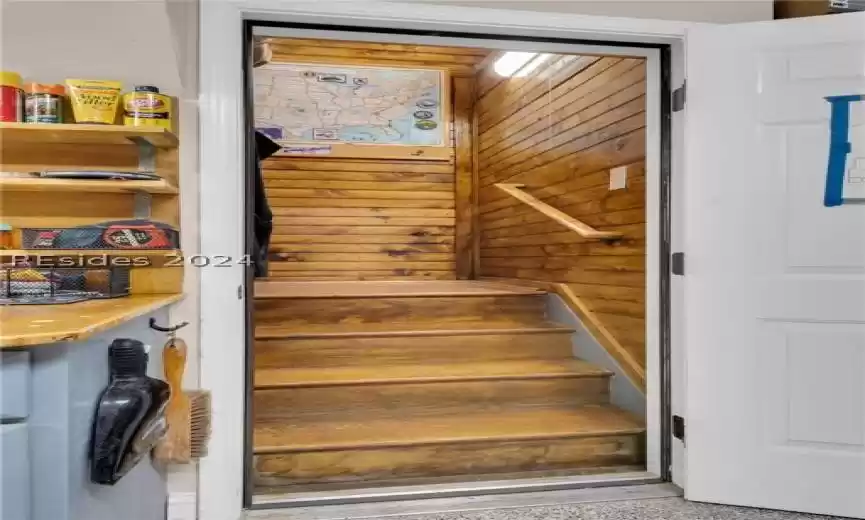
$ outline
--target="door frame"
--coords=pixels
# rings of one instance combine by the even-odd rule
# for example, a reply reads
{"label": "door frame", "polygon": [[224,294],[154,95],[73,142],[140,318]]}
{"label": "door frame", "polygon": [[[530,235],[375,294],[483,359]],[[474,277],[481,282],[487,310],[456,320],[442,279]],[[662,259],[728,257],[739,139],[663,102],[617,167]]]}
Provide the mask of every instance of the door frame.
{"label": "door frame", "polygon": [[[610,45],[659,50],[663,84],[680,85],[684,77],[684,40],[687,28],[700,24],[679,22],[396,3],[296,3],[276,0],[249,0],[233,2],[204,0],[200,8],[200,128],[201,254],[242,258],[247,251],[244,195],[246,183],[244,84],[243,64],[246,22],[317,25],[387,32],[441,32],[482,35],[510,40],[559,42],[568,45]],[[201,270],[201,386],[212,391],[213,429],[208,456],[199,464],[199,516],[211,520],[237,520],[243,508],[245,470],[247,377],[246,369],[247,307],[252,291],[247,266],[239,263],[218,269]],[[661,250],[681,250],[681,224],[668,218],[656,220],[657,249],[648,256],[647,285],[651,285],[648,273],[654,272],[658,282],[652,297],[656,304],[647,306],[647,334],[662,339],[654,342],[658,371],[647,379],[648,428],[660,433],[658,451],[671,453],[666,467],[661,467],[661,458],[649,460],[649,471],[682,483],[684,446],[669,437],[669,424],[659,418],[683,413],[680,403],[684,382],[684,349],[680,341],[682,298],[681,277],[669,279],[668,258]],[[669,113],[669,96],[661,95],[661,117],[648,129],[649,141],[660,143],[656,150],[647,149],[647,164],[653,152],[664,175],[647,192],[647,199],[653,198],[659,218],[662,210],[680,213],[682,188],[681,161],[683,126],[682,116]],[[660,395],[669,388],[669,401],[648,399],[651,394]]]}

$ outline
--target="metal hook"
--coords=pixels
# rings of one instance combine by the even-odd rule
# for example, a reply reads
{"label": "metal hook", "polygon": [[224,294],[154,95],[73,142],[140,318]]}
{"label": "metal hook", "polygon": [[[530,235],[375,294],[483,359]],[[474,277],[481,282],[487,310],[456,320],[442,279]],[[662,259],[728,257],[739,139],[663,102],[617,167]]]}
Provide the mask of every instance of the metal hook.
{"label": "metal hook", "polygon": [[155,330],[173,335],[176,335],[176,331],[190,324],[188,323],[190,322],[184,321],[174,326],[167,327],[163,327],[156,325],[155,318],[149,318],[149,327]]}

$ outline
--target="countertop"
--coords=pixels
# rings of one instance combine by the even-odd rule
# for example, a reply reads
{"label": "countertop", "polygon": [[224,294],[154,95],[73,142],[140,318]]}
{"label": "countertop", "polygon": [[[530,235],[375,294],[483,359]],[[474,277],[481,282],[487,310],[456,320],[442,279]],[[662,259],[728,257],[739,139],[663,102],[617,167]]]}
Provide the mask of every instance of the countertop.
{"label": "countertop", "polygon": [[0,348],[22,347],[80,340],[176,302],[183,298],[183,294],[145,294],[125,297],[55,305],[18,305],[0,306]]}

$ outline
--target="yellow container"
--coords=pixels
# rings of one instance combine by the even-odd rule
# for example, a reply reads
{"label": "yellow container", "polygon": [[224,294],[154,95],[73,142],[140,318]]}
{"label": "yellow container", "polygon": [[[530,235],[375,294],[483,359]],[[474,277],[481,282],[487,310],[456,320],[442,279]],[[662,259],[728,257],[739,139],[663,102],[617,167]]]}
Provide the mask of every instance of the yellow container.
{"label": "yellow container", "polygon": [[119,103],[122,83],[117,81],[73,79],[67,79],[68,92],[76,123],[114,124],[117,117],[117,111]]}
{"label": "yellow container", "polygon": [[170,97],[159,93],[158,88],[151,86],[136,86],[134,92],[128,93],[123,96],[124,118],[124,126],[152,126],[171,129],[172,123],[171,115],[172,101]]}

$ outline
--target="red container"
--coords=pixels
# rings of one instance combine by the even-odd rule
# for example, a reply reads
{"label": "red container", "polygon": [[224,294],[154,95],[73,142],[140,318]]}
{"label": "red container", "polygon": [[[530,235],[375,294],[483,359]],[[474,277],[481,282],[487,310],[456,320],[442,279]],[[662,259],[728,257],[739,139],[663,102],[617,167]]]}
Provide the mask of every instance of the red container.
{"label": "red container", "polygon": [[22,79],[20,75],[14,72],[0,71],[0,122],[19,122],[23,121],[23,92],[21,88]]}

